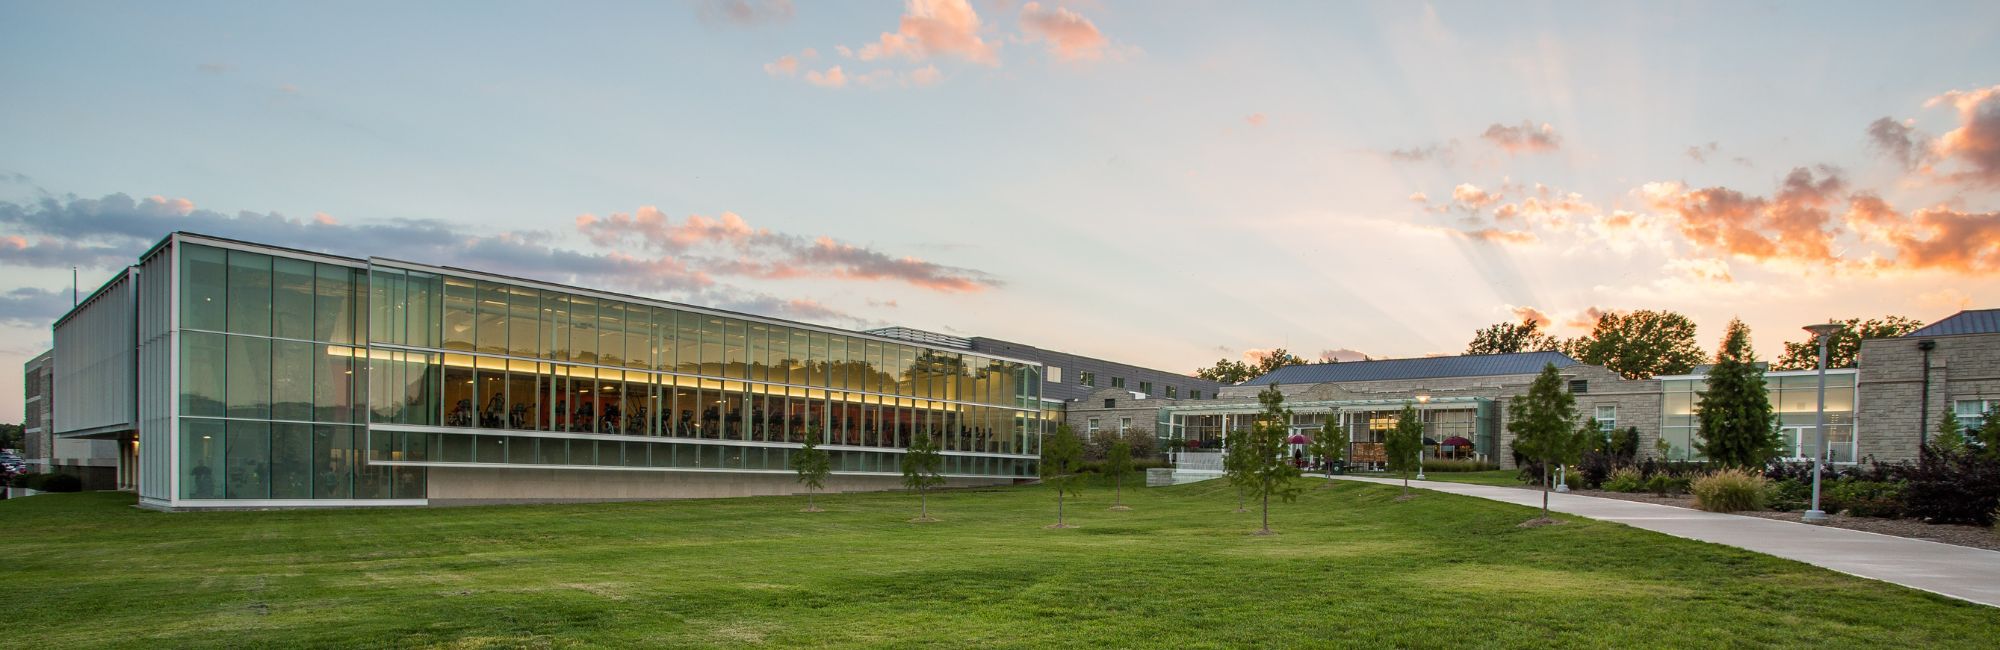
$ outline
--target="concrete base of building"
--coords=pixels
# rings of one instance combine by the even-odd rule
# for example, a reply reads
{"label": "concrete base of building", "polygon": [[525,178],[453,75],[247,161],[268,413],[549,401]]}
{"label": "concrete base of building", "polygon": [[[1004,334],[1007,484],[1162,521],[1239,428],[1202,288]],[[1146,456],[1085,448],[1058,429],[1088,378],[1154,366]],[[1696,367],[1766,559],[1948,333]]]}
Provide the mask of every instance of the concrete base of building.
{"label": "concrete base of building", "polygon": [[[800,495],[806,491],[791,473],[760,474],[756,473],[627,471],[568,469],[468,467],[463,468],[431,467],[428,472],[428,500],[431,505],[465,505],[592,502]],[[833,476],[827,480],[824,493],[884,491],[902,489],[900,476]],[[1015,484],[1016,478],[948,478],[945,487],[972,487]]]}

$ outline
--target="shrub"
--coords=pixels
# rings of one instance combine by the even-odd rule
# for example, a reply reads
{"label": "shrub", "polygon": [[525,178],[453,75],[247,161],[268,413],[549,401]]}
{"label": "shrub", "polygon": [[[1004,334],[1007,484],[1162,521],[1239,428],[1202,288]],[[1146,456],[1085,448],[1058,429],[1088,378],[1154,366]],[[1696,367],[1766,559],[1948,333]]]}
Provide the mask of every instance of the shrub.
{"label": "shrub", "polygon": [[1571,470],[1571,475],[1581,477],[1580,485],[1573,483],[1571,487],[1596,488],[1601,487],[1611,474],[1614,468],[1619,466],[1613,455],[1607,452],[1590,451],[1582,454],[1579,461]]}
{"label": "shrub", "polygon": [[1686,477],[1674,476],[1663,473],[1652,475],[1645,483],[1646,489],[1662,497],[1684,493],[1688,491],[1691,480]]}
{"label": "shrub", "polygon": [[1714,512],[1730,512],[1763,509],[1768,481],[1760,474],[1737,469],[1725,469],[1694,479],[1689,490],[1694,494],[1696,508]]}
{"label": "shrub", "polygon": [[17,481],[16,485],[43,492],[79,492],[83,488],[80,478],[72,475],[56,473],[38,473],[36,474],[25,474]]}
{"label": "shrub", "polygon": [[1830,485],[1822,483],[1822,508],[1829,512],[1845,511],[1852,516],[1893,518],[1900,517],[1904,509],[1903,500],[1904,483],[1849,479],[1843,479]]}
{"label": "shrub", "polygon": [[1603,483],[1603,489],[1614,492],[1627,493],[1636,493],[1645,489],[1645,480],[1640,471],[1635,468],[1627,467],[1615,470]]}
{"label": "shrub", "polygon": [[1918,463],[1909,469],[1909,478],[1903,493],[1906,514],[1936,523],[1959,523],[1986,526],[1994,523],[1996,508],[2000,508],[2000,461],[1970,451],[1954,452],[1927,449],[1922,452]]}
{"label": "shrub", "polygon": [[1767,506],[1773,510],[1784,512],[1803,510],[1809,507],[1811,486],[1809,481],[1805,482],[1790,478],[1772,481],[1768,489]]}

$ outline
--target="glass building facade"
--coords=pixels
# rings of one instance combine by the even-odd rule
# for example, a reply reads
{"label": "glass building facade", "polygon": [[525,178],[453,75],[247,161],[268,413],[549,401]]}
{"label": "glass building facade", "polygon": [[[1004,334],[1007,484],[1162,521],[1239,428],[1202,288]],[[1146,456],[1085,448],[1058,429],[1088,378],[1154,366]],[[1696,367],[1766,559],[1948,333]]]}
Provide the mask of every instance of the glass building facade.
{"label": "glass building facade", "polygon": [[426,498],[426,469],[455,466],[561,468],[789,474],[790,455],[810,437],[830,451],[834,474],[899,475],[900,455],[916,436],[933,436],[943,452],[946,476],[1000,479],[1033,477],[1046,416],[1037,364],[850,332],[464,271],[382,260],[349,260],[177,235],[169,251],[176,256],[177,374],[173,445],[173,501],[413,500]]}
{"label": "glass building facade", "polygon": [[[1816,371],[1782,371],[1764,373],[1771,406],[1778,419],[1781,456],[1796,459],[1813,458],[1818,442],[1814,431],[1818,405],[1818,377]],[[1706,386],[1705,378],[1698,376],[1660,377],[1663,396],[1661,439],[1668,445],[1667,458],[1675,460],[1703,460],[1693,444],[1699,440],[1699,425],[1694,408]],[[1852,369],[1827,370],[1826,411],[1828,462],[1853,463],[1858,458],[1855,415],[1857,403],[1856,371]]]}

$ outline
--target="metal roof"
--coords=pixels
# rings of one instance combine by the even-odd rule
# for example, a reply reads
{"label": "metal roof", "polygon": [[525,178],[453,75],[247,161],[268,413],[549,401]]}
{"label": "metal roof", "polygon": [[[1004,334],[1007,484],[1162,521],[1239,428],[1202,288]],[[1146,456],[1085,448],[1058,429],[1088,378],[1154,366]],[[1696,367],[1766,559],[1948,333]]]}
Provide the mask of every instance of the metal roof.
{"label": "metal roof", "polygon": [[1418,358],[1314,364],[1284,367],[1238,385],[1255,386],[1274,384],[1315,384],[1319,383],[1534,374],[1539,373],[1547,363],[1562,368],[1580,363],[1560,352],[1539,351],[1521,353]]}
{"label": "metal roof", "polygon": [[1910,333],[1904,338],[1917,337],[1993,333],[2000,333],[2000,309],[1985,309],[1981,310],[1965,310]]}

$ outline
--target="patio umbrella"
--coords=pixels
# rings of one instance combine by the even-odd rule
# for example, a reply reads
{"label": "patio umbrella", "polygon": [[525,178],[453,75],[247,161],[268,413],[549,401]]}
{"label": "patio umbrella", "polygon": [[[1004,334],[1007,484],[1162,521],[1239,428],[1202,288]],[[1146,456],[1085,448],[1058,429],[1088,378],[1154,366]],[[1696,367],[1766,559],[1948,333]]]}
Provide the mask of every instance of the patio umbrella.
{"label": "patio umbrella", "polygon": [[1470,447],[1474,445],[1471,440],[1461,436],[1452,436],[1444,440],[1443,444],[1448,446],[1461,447]]}
{"label": "patio umbrella", "polygon": [[1288,443],[1296,445],[1307,444],[1309,443],[1309,438],[1303,434],[1294,434],[1288,439]]}
{"label": "patio umbrella", "polygon": [[1438,444],[1437,441],[1426,437],[1427,438],[1423,438],[1422,443],[1427,446],[1434,446]]}

